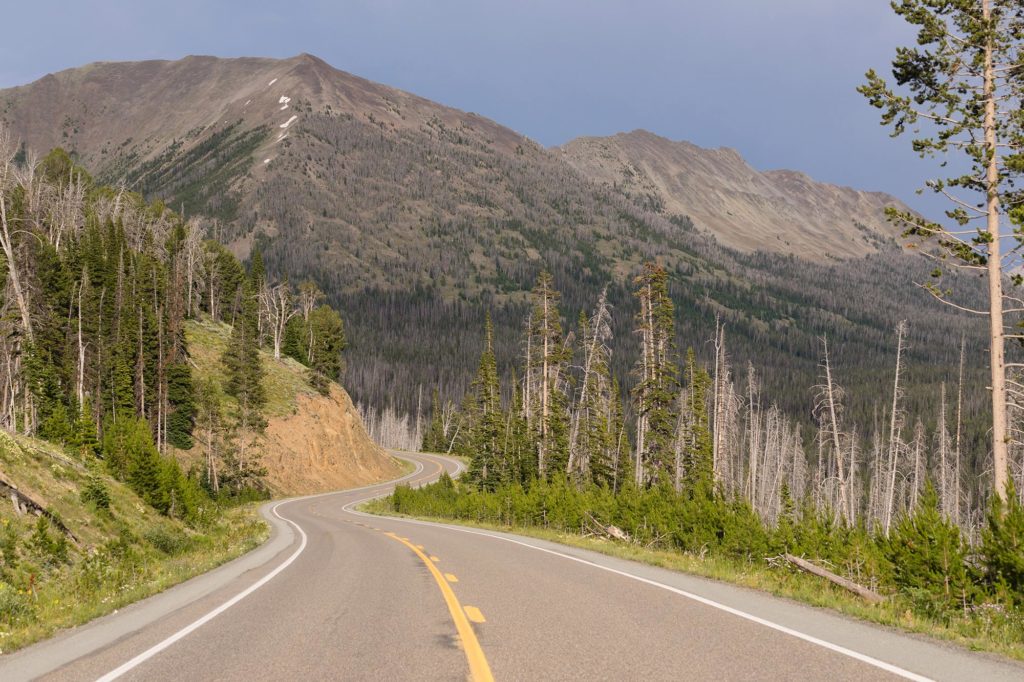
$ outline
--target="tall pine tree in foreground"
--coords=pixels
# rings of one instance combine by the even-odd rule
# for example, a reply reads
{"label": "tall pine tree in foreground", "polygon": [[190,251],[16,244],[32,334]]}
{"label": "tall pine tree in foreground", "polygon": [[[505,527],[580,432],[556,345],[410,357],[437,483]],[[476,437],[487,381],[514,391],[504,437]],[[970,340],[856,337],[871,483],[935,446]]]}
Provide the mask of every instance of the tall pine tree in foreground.
{"label": "tall pine tree in foreground", "polygon": [[[944,170],[951,155],[955,162],[947,167],[966,170],[960,175],[928,181],[927,187],[951,200],[946,223],[934,222],[913,212],[890,209],[889,216],[906,227],[907,235],[936,241],[952,266],[987,271],[989,293],[987,310],[973,311],[989,317],[992,422],[993,488],[996,495],[1004,495],[1008,478],[1008,445],[1012,437],[1008,417],[1007,369],[1004,354],[1007,329],[1004,315],[1006,263],[1014,257],[1016,233],[1004,230],[1006,220],[1018,225],[1024,217],[1024,193],[1020,182],[1024,173],[1024,122],[1019,104],[1024,93],[1024,9],[1018,0],[900,0],[892,3],[894,11],[917,30],[917,46],[899,48],[892,69],[895,88],[873,70],[866,72],[867,83],[858,89],[882,114],[882,124],[891,127],[895,137],[910,131],[913,149],[923,157],[938,157]],[[941,269],[936,269],[930,291],[944,302],[952,292],[941,288]],[[1017,273],[1012,280],[1019,286],[1023,278]]]}
{"label": "tall pine tree in foreground", "polygon": [[504,421],[501,406],[500,387],[493,345],[493,326],[488,312],[485,324],[485,346],[481,357],[477,374],[472,386],[475,397],[475,420],[471,425],[469,478],[483,488],[492,489],[508,479],[508,468],[504,458],[504,450],[502,441]]}

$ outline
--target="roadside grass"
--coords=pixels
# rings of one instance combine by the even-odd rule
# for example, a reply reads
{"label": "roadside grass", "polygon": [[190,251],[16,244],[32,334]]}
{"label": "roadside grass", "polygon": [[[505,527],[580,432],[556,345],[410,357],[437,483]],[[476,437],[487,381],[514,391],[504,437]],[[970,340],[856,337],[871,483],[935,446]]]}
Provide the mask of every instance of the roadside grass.
{"label": "roadside grass", "polygon": [[910,598],[900,594],[892,594],[881,604],[871,604],[826,581],[807,574],[787,565],[770,564],[767,559],[761,562],[743,562],[728,558],[651,548],[603,538],[583,535],[534,526],[514,526],[458,519],[397,514],[391,508],[389,498],[385,497],[365,503],[359,508],[370,513],[512,533],[553,542],[757,590],[812,606],[831,610],[862,620],[955,643],[973,651],[998,654],[1024,662],[1024,613],[1009,611],[999,606],[975,607],[941,618],[931,618],[916,612]]}
{"label": "roadside grass", "polygon": [[[213,507],[205,510],[196,528],[158,514],[126,486],[105,474],[98,466],[90,467],[49,444],[0,433],[0,472],[17,483],[18,489],[43,505],[49,517],[17,512],[9,499],[0,500],[0,653],[7,653],[50,636],[61,629],[76,626],[157,593],[237,557],[262,544],[269,535],[269,527],[258,515],[256,503],[226,509]],[[61,530],[60,524],[67,528],[72,537]]]}

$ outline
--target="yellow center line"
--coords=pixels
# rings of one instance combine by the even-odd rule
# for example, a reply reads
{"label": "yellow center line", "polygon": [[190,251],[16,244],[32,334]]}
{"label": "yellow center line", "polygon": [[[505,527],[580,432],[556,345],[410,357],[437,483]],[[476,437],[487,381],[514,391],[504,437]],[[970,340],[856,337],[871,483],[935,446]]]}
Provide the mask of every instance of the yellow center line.
{"label": "yellow center line", "polygon": [[429,557],[430,561],[435,562],[435,563],[440,561],[439,557],[433,555]]}
{"label": "yellow center line", "polygon": [[456,583],[458,582],[458,578],[453,574],[449,573],[445,573],[444,576],[450,583]]}
{"label": "yellow center line", "polygon": [[464,609],[469,620],[475,623],[481,624],[486,622],[486,620],[482,613],[477,607],[466,605]]}
{"label": "yellow center line", "polygon": [[471,624],[459,601],[443,575],[433,564],[423,552],[405,538],[402,538],[389,531],[386,535],[404,544],[416,554],[423,562],[431,573],[440,589],[460,637],[469,666],[471,679],[475,682],[493,682],[494,679],[488,663]]}

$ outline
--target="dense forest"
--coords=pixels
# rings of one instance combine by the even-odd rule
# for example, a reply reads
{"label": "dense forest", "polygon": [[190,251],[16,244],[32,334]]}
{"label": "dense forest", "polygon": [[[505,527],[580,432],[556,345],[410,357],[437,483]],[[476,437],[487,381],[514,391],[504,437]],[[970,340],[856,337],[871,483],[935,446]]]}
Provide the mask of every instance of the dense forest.
{"label": "dense forest", "polygon": [[[485,344],[471,388],[459,406],[434,392],[423,444],[426,449],[464,454],[472,460],[469,478],[486,488],[561,474],[581,484],[606,485],[616,492],[628,482],[640,488],[668,484],[677,491],[696,486],[719,490],[729,497],[744,497],[767,523],[775,523],[787,498],[811,501],[818,512],[830,511],[846,521],[888,531],[893,521],[914,508],[928,480],[934,481],[943,513],[972,536],[981,525],[991,486],[983,457],[965,437],[966,344],[934,400],[913,405],[908,398],[914,376],[908,369],[909,323],[898,321],[888,338],[894,357],[892,365],[878,367],[872,411],[849,410],[850,396],[835,350],[836,335],[819,337],[816,349],[818,373],[804,387],[790,386],[787,390],[804,392],[812,407],[808,423],[788,412],[764,380],[757,360],[738,360],[732,350],[728,324],[719,317],[710,345],[711,363],[703,364],[692,346],[678,353],[675,300],[670,291],[670,275],[662,266],[649,262],[633,282],[636,313],[625,321],[604,292],[570,329],[563,325],[560,296],[549,273],[541,273],[533,289],[527,321],[517,336],[523,359],[511,370],[512,382],[499,376],[493,323],[488,315],[484,328]],[[628,387],[621,383],[612,368],[616,316],[636,342]],[[1015,446],[1011,471],[1018,490],[1024,490],[1024,448]]]}
{"label": "dense forest", "polygon": [[[0,276],[5,284],[0,291],[0,428],[46,439],[89,461],[99,462],[161,513],[194,522],[208,498],[228,500],[266,494],[258,454],[265,400],[261,346],[278,358],[289,355],[308,367],[311,383],[324,392],[340,376],[345,338],[340,314],[322,303],[323,294],[308,281],[296,289],[285,280],[268,277],[257,252],[247,270],[222,244],[207,238],[198,220],[186,221],[159,201],[148,203],[141,195],[97,183],[60,148],[39,159],[0,129]],[[193,373],[184,329],[186,320],[202,316],[232,324],[231,341],[222,359],[226,380],[219,383]]]}
{"label": "dense forest", "polygon": [[[820,372],[812,389],[813,423],[808,429],[778,406],[753,363],[737,364],[731,354],[726,326],[720,323],[713,339],[712,363],[704,367],[691,347],[682,352],[676,345],[674,305],[665,268],[648,262],[632,284],[638,312],[627,322],[640,343],[632,365],[632,389],[623,389],[610,370],[614,312],[603,293],[570,331],[561,324],[559,295],[548,272],[538,276],[521,339],[525,352],[504,392],[497,368],[494,331],[489,316],[484,325],[485,343],[471,387],[460,407],[434,396],[423,448],[468,457],[468,473],[457,483],[448,478],[421,489],[397,488],[387,506],[400,513],[520,526],[537,526],[575,533],[612,533],[617,539],[736,562],[736,571],[771,556],[805,555],[828,562],[843,575],[873,589],[895,594],[914,613],[1019,643],[1019,608],[1024,606],[1024,450],[1015,444],[1006,501],[991,493],[991,476],[973,469],[964,455],[963,374],[941,388],[929,426],[908,408],[905,368],[908,324],[900,321],[893,331],[894,360],[885,383],[888,393],[869,422],[857,422],[838,377],[831,337],[823,337],[818,348]],[[999,603],[995,619],[976,609]],[[635,417],[630,423],[624,417],[628,405]],[[1014,412],[1017,429],[1024,416]]]}

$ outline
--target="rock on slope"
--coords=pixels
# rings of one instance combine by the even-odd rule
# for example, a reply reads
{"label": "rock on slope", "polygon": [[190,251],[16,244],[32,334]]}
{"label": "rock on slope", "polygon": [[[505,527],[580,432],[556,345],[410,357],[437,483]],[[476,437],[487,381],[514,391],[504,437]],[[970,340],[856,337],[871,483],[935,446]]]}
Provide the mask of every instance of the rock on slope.
{"label": "rock on slope", "polygon": [[264,439],[262,463],[268,470],[267,481],[274,491],[291,494],[309,494],[359,486],[392,479],[401,474],[401,467],[368,437],[362,422],[347,393],[338,386],[333,386],[329,396],[298,394],[294,414],[270,419]]}
{"label": "rock on slope", "polygon": [[582,137],[561,146],[564,158],[581,173],[595,182],[619,189],[670,214],[688,215],[697,226],[712,233],[725,245],[744,251],[762,250],[786,253],[817,259],[822,256],[857,257],[877,250],[879,236],[895,236],[898,231],[885,221],[884,208],[890,205],[904,207],[898,200],[889,195],[816,182],[802,173],[786,170],[760,172],[751,167],[733,148],[705,149],[684,141],[673,141],[642,130],[607,137]]}

